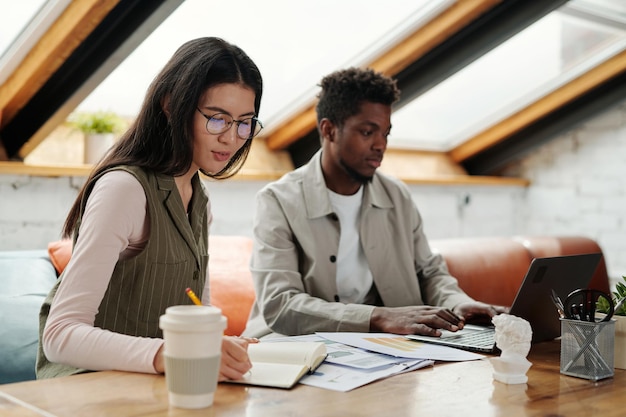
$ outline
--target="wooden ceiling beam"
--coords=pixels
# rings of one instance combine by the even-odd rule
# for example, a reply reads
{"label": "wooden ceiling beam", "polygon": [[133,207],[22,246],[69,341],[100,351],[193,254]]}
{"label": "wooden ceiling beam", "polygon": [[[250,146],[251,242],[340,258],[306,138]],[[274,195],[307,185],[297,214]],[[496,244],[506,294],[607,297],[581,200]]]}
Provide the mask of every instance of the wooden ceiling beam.
{"label": "wooden ceiling beam", "polygon": [[471,22],[498,4],[502,0],[470,0],[458,2],[448,8],[432,20],[421,27],[367,65],[375,70],[390,76],[394,76],[411,64],[442,43]]}
{"label": "wooden ceiling beam", "polygon": [[71,2],[50,28],[35,45],[7,80],[0,87],[0,111],[2,111],[1,127],[10,122],[14,117],[49,79],[81,43],[100,23],[114,7],[118,4],[120,0],[76,0]]}
{"label": "wooden ceiling beam", "polygon": [[[481,15],[502,1],[500,0],[464,0],[454,4],[432,20],[421,27],[371,62],[364,65],[391,76],[395,75],[425,54],[446,40],[451,34],[455,33]],[[268,148],[272,150],[284,150],[301,137],[315,129],[316,125],[315,98],[311,103],[302,110],[284,122],[270,134],[266,138]]]}

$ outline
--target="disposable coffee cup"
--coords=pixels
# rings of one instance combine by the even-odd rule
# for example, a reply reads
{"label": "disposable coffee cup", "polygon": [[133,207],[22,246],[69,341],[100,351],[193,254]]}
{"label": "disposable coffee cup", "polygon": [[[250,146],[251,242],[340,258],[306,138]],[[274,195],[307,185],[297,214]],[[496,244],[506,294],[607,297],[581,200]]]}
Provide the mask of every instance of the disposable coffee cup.
{"label": "disposable coffee cup", "polygon": [[164,342],[165,374],[170,405],[175,407],[196,409],[209,407],[213,404],[214,394],[217,387],[221,355],[221,348],[223,332],[226,327],[226,319],[221,313],[221,309],[211,306],[181,305],[167,308],[164,315],[160,317],[159,326],[163,330]]}

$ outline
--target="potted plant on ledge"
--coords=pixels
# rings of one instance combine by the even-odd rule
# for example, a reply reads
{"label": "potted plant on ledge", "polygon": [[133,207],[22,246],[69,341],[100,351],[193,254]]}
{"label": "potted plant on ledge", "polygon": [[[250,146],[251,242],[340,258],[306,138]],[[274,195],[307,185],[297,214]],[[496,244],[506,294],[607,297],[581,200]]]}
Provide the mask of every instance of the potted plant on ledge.
{"label": "potted plant on ledge", "polygon": [[112,112],[99,111],[90,113],[86,112],[73,113],[68,120],[71,126],[83,132],[84,136],[84,163],[89,164],[93,164],[99,161],[113,144],[115,140],[115,134],[120,133],[126,126],[126,122],[116,114]]}
{"label": "potted plant on ledge", "polygon": [[[626,276],[622,276],[623,282],[618,282],[615,289],[612,293],[615,307],[613,318],[615,322],[614,361],[615,368],[626,369],[626,300]],[[606,314],[609,310],[609,305],[607,301],[602,298],[598,300],[597,307],[597,312]]]}

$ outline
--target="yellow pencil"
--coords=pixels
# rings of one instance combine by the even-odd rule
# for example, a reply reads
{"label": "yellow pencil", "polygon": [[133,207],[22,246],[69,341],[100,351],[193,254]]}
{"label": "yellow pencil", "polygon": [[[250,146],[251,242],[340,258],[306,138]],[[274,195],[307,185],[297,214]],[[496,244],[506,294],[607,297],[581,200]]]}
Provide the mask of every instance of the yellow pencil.
{"label": "yellow pencil", "polygon": [[195,304],[199,306],[203,305],[202,304],[201,302],[194,292],[189,287],[188,289],[187,287],[186,292],[189,297],[193,302]]}

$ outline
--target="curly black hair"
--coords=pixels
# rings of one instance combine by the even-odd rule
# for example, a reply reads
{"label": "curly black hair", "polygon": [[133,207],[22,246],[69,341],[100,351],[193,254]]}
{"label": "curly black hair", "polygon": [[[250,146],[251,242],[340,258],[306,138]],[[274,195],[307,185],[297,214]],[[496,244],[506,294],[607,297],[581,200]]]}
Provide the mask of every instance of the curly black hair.
{"label": "curly black hair", "polygon": [[334,124],[342,127],[346,119],[358,113],[363,102],[370,102],[387,105],[391,105],[399,99],[400,92],[397,86],[396,81],[380,73],[368,68],[364,69],[353,67],[347,69],[336,71],[324,77],[319,85],[322,89],[318,96],[319,100],[316,107],[318,125],[323,118],[327,118]]}

